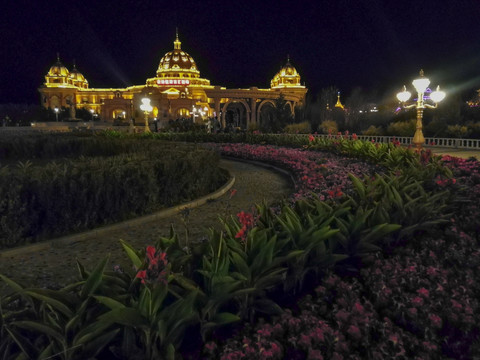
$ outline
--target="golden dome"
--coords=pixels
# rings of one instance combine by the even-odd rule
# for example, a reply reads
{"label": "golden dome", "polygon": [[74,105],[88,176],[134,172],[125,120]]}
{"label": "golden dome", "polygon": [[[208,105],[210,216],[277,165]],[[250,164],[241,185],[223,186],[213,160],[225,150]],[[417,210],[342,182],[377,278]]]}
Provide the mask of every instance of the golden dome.
{"label": "golden dome", "polygon": [[194,60],[188,53],[184,52],[181,48],[181,43],[178,38],[178,32],[176,38],[174,42],[174,49],[168,52],[161,58],[157,72],[157,76],[160,76],[160,74],[169,75],[165,73],[174,73],[179,71],[183,72],[193,73],[199,75],[198,69]]}
{"label": "golden dome", "polygon": [[74,63],[72,71],[70,73],[69,78],[70,78],[73,85],[82,88],[88,88],[88,82],[82,73],[80,73],[76,67],[75,63]]}
{"label": "golden dome", "polygon": [[68,70],[63,64],[60,60],[59,55],[58,53],[57,56],[57,61],[50,69],[47,75],[48,76],[56,77],[60,77],[69,76],[69,74],[70,74]]}
{"label": "golden dome", "polygon": [[295,67],[291,65],[289,58],[287,58],[287,62],[274,77],[271,82],[271,88],[293,87],[297,87],[301,86],[300,81],[300,76]]}

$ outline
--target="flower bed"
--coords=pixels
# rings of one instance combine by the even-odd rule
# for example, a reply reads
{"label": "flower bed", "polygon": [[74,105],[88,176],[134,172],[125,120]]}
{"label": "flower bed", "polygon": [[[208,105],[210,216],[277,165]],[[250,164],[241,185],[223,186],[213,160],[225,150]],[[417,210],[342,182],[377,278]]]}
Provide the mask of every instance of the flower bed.
{"label": "flower bed", "polygon": [[312,151],[266,145],[238,144],[209,144],[208,148],[214,148],[223,155],[269,163],[291,172],[295,179],[295,189],[292,200],[296,200],[307,197],[311,197],[313,193],[319,195],[321,200],[331,199],[340,197],[345,193],[350,193],[352,185],[348,175],[349,173],[359,177],[363,175],[372,175],[376,172],[383,172],[382,168],[362,161],[350,159],[326,152]]}
{"label": "flower bed", "polygon": [[[50,355],[81,343],[76,357],[116,354],[127,358],[136,354],[144,358],[172,358],[177,350],[187,358],[226,359],[433,359],[450,358],[467,359],[480,357],[480,286],[475,282],[480,269],[480,253],[478,245],[479,162],[434,157],[427,151],[419,155],[404,149],[336,138],[332,142],[312,143],[310,147],[332,147],[338,153],[358,154],[359,161],[308,150],[239,144],[208,145],[224,154],[273,163],[292,172],[297,182],[295,201],[275,212],[259,205],[256,213],[239,212],[238,219],[225,219],[223,231],[211,229],[208,242],[185,247],[181,246],[177,234],[159,240],[155,247],[139,250],[123,245],[135,268],[104,273],[106,259],[90,274],[79,265],[82,281],[61,291],[27,290],[2,277],[17,293],[2,300],[6,325],[0,329],[0,349],[13,349],[12,354],[28,353]],[[36,340],[27,350],[21,347],[31,338]],[[376,159],[385,167],[362,163]],[[73,324],[70,316],[81,310]],[[19,312],[19,304],[32,304]],[[194,348],[186,348],[185,335]],[[225,339],[226,330],[237,330]]]}

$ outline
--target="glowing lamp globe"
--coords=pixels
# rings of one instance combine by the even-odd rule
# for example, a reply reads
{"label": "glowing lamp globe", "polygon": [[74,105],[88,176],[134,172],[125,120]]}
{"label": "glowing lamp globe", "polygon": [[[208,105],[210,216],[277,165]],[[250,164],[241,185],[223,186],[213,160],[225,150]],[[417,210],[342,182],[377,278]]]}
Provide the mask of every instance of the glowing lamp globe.
{"label": "glowing lamp globe", "polygon": [[401,102],[405,102],[409,100],[411,96],[411,94],[408,90],[407,92],[405,85],[403,88],[403,91],[399,93],[396,95],[398,100]]}
{"label": "glowing lamp globe", "polygon": [[140,105],[140,109],[143,111],[147,112],[151,112],[153,108],[152,107],[150,104],[150,99],[148,98],[142,98],[141,101],[142,101],[142,105]]}
{"label": "glowing lamp globe", "polygon": [[413,86],[414,86],[418,93],[424,93],[430,83],[430,80],[423,75],[423,70],[421,70],[420,73],[420,78],[416,79],[412,82]]}
{"label": "glowing lamp globe", "polygon": [[441,101],[445,98],[446,94],[445,92],[440,90],[439,86],[438,85],[436,91],[432,92],[430,95],[430,99],[436,103],[440,102]]}

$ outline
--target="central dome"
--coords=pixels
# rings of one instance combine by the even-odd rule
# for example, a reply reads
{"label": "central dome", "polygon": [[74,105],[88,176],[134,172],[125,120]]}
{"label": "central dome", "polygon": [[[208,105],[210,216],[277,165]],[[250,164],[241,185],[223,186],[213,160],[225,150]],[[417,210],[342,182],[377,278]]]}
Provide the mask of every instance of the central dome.
{"label": "central dome", "polygon": [[161,58],[157,72],[157,76],[159,76],[181,72],[185,73],[191,73],[195,74],[199,77],[199,72],[197,68],[196,64],[194,60],[188,53],[184,52],[181,48],[181,43],[178,38],[178,32],[176,38],[174,42],[174,49],[168,52]]}

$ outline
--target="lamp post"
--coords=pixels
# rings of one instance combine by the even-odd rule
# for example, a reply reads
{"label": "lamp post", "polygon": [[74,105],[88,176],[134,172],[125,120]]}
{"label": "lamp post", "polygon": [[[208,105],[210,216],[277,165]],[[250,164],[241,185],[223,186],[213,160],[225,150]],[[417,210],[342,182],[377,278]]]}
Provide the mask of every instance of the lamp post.
{"label": "lamp post", "polygon": [[197,108],[196,110],[195,106],[192,105],[192,122],[195,123],[195,118],[197,115],[196,116]]}
{"label": "lamp post", "polygon": [[90,109],[91,115],[91,119],[92,123],[94,119],[94,113],[95,113],[94,109]]}
{"label": "lamp post", "polygon": [[423,112],[425,108],[436,108],[439,102],[445,98],[446,94],[437,86],[436,91],[430,93],[430,99],[435,103],[432,105],[427,103],[424,98],[424,94],[430,82],[430,80],[424,76],[423,70],[420,70],[420,77],[412,81],[412,83],[418,94],[417,102],[410,105],[404,105],[404,103],[410,99],[411,93],[407,91],[405,86],[403,87],[403,91],[397,94],[397,98],[406,109],[416,107],[417,111],[416,126],[416,130],[413,138],[413,142],[417,150],[420,151],[425,141],[422,130],[423,126],[422,122],[423,116]]}
{"label": "lamp post", "polygon": [[56,117],[56,122],[58,122],[58,114],[59,110],[58,107],[55,107],[54,109]]}
{"label": "lamp post", "polygon": [[142,98],[142,104],[140,107],[141,110],[144,111],[145,117],[145,133],[149,133],[151,132],[149,127],[148,116],[149,112],[151,112],[153,108],[152,107],[150,104],[150,99],[148,98]]}

